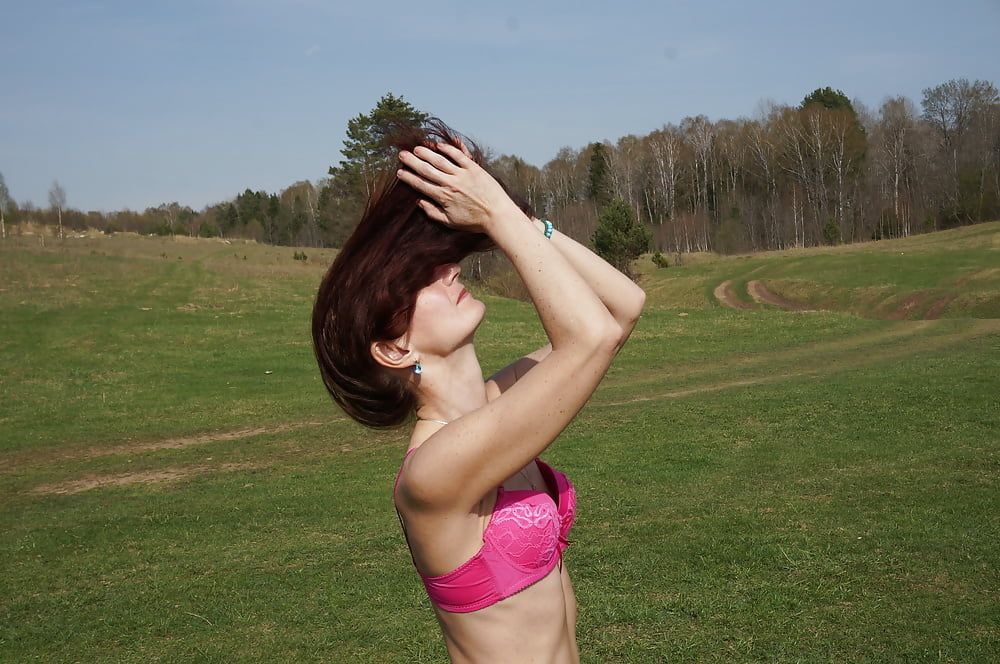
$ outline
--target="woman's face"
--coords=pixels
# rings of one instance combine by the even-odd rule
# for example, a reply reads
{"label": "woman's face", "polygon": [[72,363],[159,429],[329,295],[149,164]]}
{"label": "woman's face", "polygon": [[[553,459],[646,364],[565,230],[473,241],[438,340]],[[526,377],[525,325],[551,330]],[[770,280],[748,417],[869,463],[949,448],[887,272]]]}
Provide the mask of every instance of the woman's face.
{"label": "woman's face", "polygon": [[440,265],[434,272],[434,280],[417,294],[410,331],[410,344],[421,352],[444,357],[451,353],[455,348],[471,341],[472,336],[484,317],[485,305],[466,290],[458,278],[461,268],[457,262]]}

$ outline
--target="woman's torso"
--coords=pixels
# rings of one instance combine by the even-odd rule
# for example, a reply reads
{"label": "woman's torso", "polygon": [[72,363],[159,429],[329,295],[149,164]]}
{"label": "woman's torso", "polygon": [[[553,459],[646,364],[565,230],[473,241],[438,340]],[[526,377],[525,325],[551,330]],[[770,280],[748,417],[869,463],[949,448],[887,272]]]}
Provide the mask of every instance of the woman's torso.
{"label": "woman's torso", "polygon": [[[447,611],[431,603],[443,632],[452,662],[532,662],[578,663],[575,633],[577,609],[575,595],[565,566],[561,559],[544,577],[525,588],[484,608],[464,613]],[[484,547],[485,535],[499,498],[509,505],[509,492],[524,492],[525,498],[532,493],[547,492],[551,501],[558,502],[557,487],[549,487],[538,466],[532,461],[522,471],[511,476],[501,486],[503,492],[492,491],[470,509],[448,514],[423,515],[407,511],[401,501],[397,502],[417,571],[425,577],[439,576],[450,572],[467,562]],[[411,442],[411,450],[424,442],[415,435]]]}

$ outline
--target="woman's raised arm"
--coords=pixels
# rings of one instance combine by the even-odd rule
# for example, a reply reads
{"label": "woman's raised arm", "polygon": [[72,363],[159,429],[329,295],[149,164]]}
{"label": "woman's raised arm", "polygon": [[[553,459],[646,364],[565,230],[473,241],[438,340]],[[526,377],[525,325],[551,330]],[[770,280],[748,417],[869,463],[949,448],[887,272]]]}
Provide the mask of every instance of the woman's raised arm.
{"label": "woman's raised arm", "polygon": [[[595,293],[618,323],[628,332],[632,329],[640,316],[645,303],[646,296],[644,291],[628,277],[591,250],[558,230],[554,228],[550,240],[581,276]],[[540,234],[546,228],[540,219],[532,218],[531,223]]]}
{"label": "woman's raised arm", "polygon": [[552,352],[521,380],[495,400],[450,422],[427,439],[412,457],[399,489],[410,505],[427,510],[466,510],[537,456],[554,441],[587,402],[608,369],[623,331],[591,288],[549,239],[531,229],[527,215],[513,203],[495,180],[458,149],[447,145],[441,149],[455,163],[433,168],[434,158],[420,162],[406,158],[420,178],[402,174],[406,181],[435,200],[438,208],[425,207],[432,218],[458,226],[477,226],[483,229],[508,256],[527,288],[552,346]]}

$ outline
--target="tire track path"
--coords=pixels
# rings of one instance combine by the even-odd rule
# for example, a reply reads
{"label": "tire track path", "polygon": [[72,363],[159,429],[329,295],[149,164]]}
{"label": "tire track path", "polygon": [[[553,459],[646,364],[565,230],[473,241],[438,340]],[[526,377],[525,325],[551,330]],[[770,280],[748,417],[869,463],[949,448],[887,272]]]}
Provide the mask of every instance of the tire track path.
{"label": "tire track path", "polygon": [[904,359],[921,353],[939,350],[972,339],[988,335],[1000,335],[1000,319],[974,319],[975,323],[962,331],[911,340],[907,345],[851,360],[845,360],[834,363],[828,362],[816,367],[736,380],[723,381],[626,399],[620,400],[595,401],[590,404],[594,407],[616,406],[638,402],[662,400],[682,397],[694,394],[750,385],[764,384],[792,379],[799,377],[819,377],[843,371],[858,369],[879,365],[892,360]]}
{"label": "tire track path", "polygon": [[750,296],[758,303],[771,305],[788,311],[811,312],[815,312],[819,310],[809,308],[805,305],[791,301],[775,294],[767,289],[762,280],[752,280],[747,282],[747,289]]}
{"label": "tire track path", "polygon": [[727,280],[716,286],[713,292],[714,297],[724,306],[729,308],[742,310],[755,309],[756,307],[737,298],[732,288],[733,280]]}

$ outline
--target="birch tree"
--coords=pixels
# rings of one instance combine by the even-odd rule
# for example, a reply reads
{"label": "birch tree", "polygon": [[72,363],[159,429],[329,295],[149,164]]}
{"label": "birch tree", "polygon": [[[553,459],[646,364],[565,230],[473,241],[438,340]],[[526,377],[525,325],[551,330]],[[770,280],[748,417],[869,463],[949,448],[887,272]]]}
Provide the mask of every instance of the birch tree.
{"label": "birch tree", "polygon": [[666,201],[667,219],[675,220],[677,213],[677,184],[679,173],[679,164],[683,142],[675,127],[671,125],[654,132],[650,135],[649,146],[655,168],[654,172]]}
{"label": "birch tree", "polygon": [[917,119],[914,105],[902,96],[885,100],[879,110],[879,122],[874,142],[875,156],[873,163],[883,178],[882,183],[891,201],[894,221],[899,224],[901,235],[909,235],[912,216],[911,209],[911,198],[907,190],[915,164],[914,159],[914,152],[911,147]]}
{"label": "birch tree", "polygon": [[58,234],[61,239],[64,237],[62,222],[62,212],[66,204],[66,192],[56,179],[50,188],[48,196],[51,208],[57,212],[58,216]]}
{"label": "birch tree", "polygon": [[712,176],[712,159],[714,135],[714,128],[706,116],[699,115],[695,117],[687,117],[682,120],[680,127],[685,143],[690,150],[692,161],[689,173],[692,187],[692,211],[698,222],[700,236],[696,236],[696,243],[699,250],[705,251],[709,250],[708,223],[710,212],[709,187]]}
{"label": "birch tree", "polygon": [[581,168],[581,153],[565,145],[558,152],[556,157],[548,162],[542,169],[542,179],[548,194],[546,202],[546,212],[551,214],[551,210],[581,199],[581,193],[585,191],[587,174],[586,168]]}
{"label": "birch tree", "polygon": [[960,183],[962,167],[969,161],[967,156],[974,151],[974,146],[969,146],[967,141],[975,136],[971,129],[976,118],[1000,102],[997,89],[991,82],[979,80],[970,83],[968,79],[960,78],[923,90],[922,117],[937,130],[941,140],[941,150],[948,156],[951,167],[951,181],[948,193],[953,216],[958,220],[969,221],[972,216],[962,198]]}
{"label": "birch tree", "polygon": [[9,190],[6,184],[2,173],[0,173],[0,239],[6,239],[5,217],[9,209],[10,204],[10,200]]}
{"label": "birch tree", "polygon": [[[691,251],[692,244],[687,224],[679,223],[678,185],[681,174],[681,163],[683,147],[683,140],[677,127],[673,125],[664,125],[661,129],[650,133],[648,143],[651,166],[651,177],[658,189],[658,193],[664,200],[665,215],[672,231],[675,249],[680,250]],[[658,217],[654,222],[662,225],[663,219]]]}
{"label": "birch tree", "polygon": [[612,184],[615,195],[626,201],[632,208],[637,219],[641,219],[639,200],[637,193],[639,188],[637,180],[639,175],[642,156],[642,147],[640,139],[634,135],[630,134],[620,138],[615,146],[604,151],[608,160]]}
{"label": "birch tree", "polygon": [[780,166],[791,178],[791,191],[792,203],[791,207],[794,242],[795,247],[805,247],[805,208],[813,210],[818,193],[815,189],[815,180],[808,142],[808,136],[803,127],[802,112],[788,107],[776,121],[776,128],[781,137]]}
{"label": "birch tree", "polygon": [[778,140],[773,134],[772,129],[766,121],[753,121],[748,126],[748,148],[751,155],[749,169],[756,174],[762,183],[765,237],[766,241],[765,248],[785,248],[779,227],[778,216],[780,201],[778,187]]}

